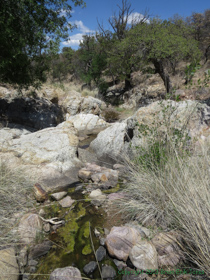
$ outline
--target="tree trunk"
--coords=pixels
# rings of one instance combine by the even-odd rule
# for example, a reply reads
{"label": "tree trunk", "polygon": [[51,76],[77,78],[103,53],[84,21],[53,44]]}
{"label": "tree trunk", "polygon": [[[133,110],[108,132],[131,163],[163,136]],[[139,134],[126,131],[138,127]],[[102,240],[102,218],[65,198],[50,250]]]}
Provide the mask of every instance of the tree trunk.
{"label": "tree trunk", "polygon": [[131,81],[131,73],[127,74],[126,73],[125,83],[124,90],[126,91],[132,88]]}
{"label": "tree trunk", "polygon": [[158,73],[162,79],[164,83],[167,93],[172,93],[172,85],[169,74],[168,73],[164,68],[163,63],[163,61],[159,60],[155,60],[157,59],[153,60],[152,61],[155,67],[156,73]]}

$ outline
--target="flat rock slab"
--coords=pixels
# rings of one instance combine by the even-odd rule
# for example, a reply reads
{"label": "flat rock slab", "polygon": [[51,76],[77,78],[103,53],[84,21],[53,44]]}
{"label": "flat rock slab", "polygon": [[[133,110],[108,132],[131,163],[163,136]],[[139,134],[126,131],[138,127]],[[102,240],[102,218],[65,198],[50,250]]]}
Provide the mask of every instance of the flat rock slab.
{"label": "flat rock slab", "polygon": [[67,192],[63,191],[64,192],[59,192],[51,194],[51,197],[56,200],[57,200],[57,201],[62,199],[63,197],[67,195]]}
{"label": "flat rock slab", "polygon": [[72,205],[75,201],[76,200],[73,200],[70,196],[66,196],[66,197],[59,201],[59,204],[64,208],[71,207]]}

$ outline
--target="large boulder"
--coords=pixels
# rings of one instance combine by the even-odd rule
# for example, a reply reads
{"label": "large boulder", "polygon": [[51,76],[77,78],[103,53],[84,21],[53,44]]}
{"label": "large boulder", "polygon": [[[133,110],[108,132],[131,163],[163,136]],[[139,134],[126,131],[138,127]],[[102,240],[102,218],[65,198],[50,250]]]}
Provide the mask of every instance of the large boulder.
{"label": "large boulder", "polygon": [[14,248],[8,248],[6,249],[0,250],[0,279],[9,280],[18,280],[19,278],[19,269],[16,257]]}
{"label": "large boulder", "polygon": [[125,153],[128,151],[129,145],[129,133],[129,128],[126,121],[120,123],[119,122],[115,123],[106,129],[99,133],[96,139],[91,142],[90,147],[96,154],[99,160],[102,160],[106,162],[115,162],[116,159],[120,157]]}
{"label": "large boulder", "polygon": [[50,275],[50,280],[56,280],[60,279],[65,280],[82,280],[81,274],[78,268],[69,266],[70,267],[59,268],[55,269]]}
{"label": "large boulder", "polygon": [[110,232],[107,236],[105,242],[105,244],[110,255],[120,260],[126,261],[128,257],[133,246],[141,240],[141,233],[134,228],[123,226],[121,227],[113,227]]}
{"label": "large boulder", "polygon": [[120,123],[115,123],[103,131],[99,133],[96,139],[90,144],[90,148],[96,153],[98,159],[106,161],[113,161],[122,157],[125,153],[130,155],[131,157],[135,154],[137,146],[142,146],[145,148],[148,144],[148,135],[143,135],[143,133],[139,131],[139,128],[152,129],[158,127],[158,130],[165,134],[166,130],[166,127],[174,128],[180,131],[184,130],[191,138],[204,139],[210,139],[210,107],[205,104],[202,104],[198,102],[189,100],[180,102],[170,101],[155,102],[146,107],[141,108],[131,117]]}
{"label": "large boulder", "polygon": [[78,181],[77,175],[77,170],[81,167],[81,163],[77,157],[78,140],[77,131],[73,126],[72,122],[66,121],[54,128],[48,128],[32,133],[26,135],[22,135],[18,138],[5,142],[1,149],[1,158],[6,161],[11,167],[22,166],[30,175],[39,180],[39,184],[43,183],[43,185],[55,189],[59,183],[60,186]]}
{"label": "large boulder", "polygon": [[100,118],[96,115],[92,114],[88,114],[80,113],[80,114],[72,116],[67,117],[66,120],[73,122],[74,126],[78,131],[79,133],[84,134],[96,134],[108,127],[109,125],[107,122]]}
{"label": "large boulder", "polygon": [[40,98],[35,98],[24,97],[20,98],[15,98],[11,100],[4,99],[0,99],[0,119],[3,120],[31,127],[37,129],[37,130],[56,126],[64,120],[62,108],[55,104],[54,104],[46,99]]}

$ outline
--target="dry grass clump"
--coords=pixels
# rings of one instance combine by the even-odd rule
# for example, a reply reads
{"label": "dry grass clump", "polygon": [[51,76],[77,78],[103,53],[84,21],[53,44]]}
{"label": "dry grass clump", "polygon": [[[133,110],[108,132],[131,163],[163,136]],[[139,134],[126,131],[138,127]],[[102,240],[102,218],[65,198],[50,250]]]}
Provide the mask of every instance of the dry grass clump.
{"label": "dry grass clump", "polygon": [[164,161],[161,165],[161,154],[159,164],[155,163],[151,156],[149,166],[147,157],[147,164],[129,162],[129,183],[125,190],[127,197],[119,202],[121,206],[121,211],[130,219],[134,219],[145,225],[147,225],[155,222],[159,227],[168,228],[179,230],[182,234],[185,245],[183,247],[186,254],[198,267],[210,275],[210,183],[210,148],[208,147],[202,149],[199,153],[184,157],[179,155],[176,149],[171,148],[166,151],[171,153],[167,155],[167,161],[165,160],[166,156],[164,152]]}
{"label": "dry grass clump", "polygon": [[112,108],[108,108],[104,110],[103,110],[102,114],[101,114],[103,118],[104,118],[106,122],[112,122],[118,120],[119,120],[120,116],[119,112]]}
{"label": "dry grass clump", "polygon": [[17,231],[16,230],[19,220],[25,212],[27,212],[30,207],[32,207],[32,200],[30,196],[31,192],[31,184],[24,174],[20,169],[12,170],[3,162],[0,161],[0,237],[1,245],[3,246],[10,243],[14,243],[18,241]]}

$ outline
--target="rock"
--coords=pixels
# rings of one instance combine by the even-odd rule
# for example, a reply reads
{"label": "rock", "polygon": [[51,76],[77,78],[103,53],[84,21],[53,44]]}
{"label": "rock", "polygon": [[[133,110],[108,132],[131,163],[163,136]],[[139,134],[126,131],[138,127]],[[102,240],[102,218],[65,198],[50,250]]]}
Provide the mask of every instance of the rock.
{"label": "rock", "polygon": [[86,182],[91,179],[95,184],[97,184],[100,189],[106,189],[111,188],[116,186],[118,182],[118,175],[119,175],[118,171],[99,166],[95,164],[86,163],[84,168],[80,169],[79,173],[78,174],[79,178]]}
{"label": "rock", "polygon": [[4,277],[1,279],[8,280],[18,280],[19,278],[19,269],[16,257],[14,248],[8,248],[6,249],[0,250],[0,277]]}
{"label": "rock", "polygon": [[133,246],[129,254],[129,257],[133,265],[138,269],[144,270],[151,269],[158,269],[157,252],[154,245],[150,242],[146,240],[142,240],[137,242],[137,244]]}
{"label": "rock", "polygon": [[95,227],[94,232],[94,233],[96,237],[100,237],[101,234]]}
{"label": "rock", "polygon": [[50,231],[50,224],[49,223],[45,223],[44,222],[43,227],[44,232],[49,233]]}
{"label": "rock", "polygon": [[91,203],[97,206],[101,206],[106,199],[106,195],[102,194],[101,190],[99,189],[95,189],[97,190],[94,190],[90,193],[89,198],[91,199]]}
{"label": "rock", "polygon": [[[200,138],[202,136],[209,137],[210,112],[210,107],[205,104],[202,104],[198,102],[189,100],[185,101],[177,102],[169,100],[170,101],[154,102],[148,106],[140,108],[133,116],[119,123],[115,123],[98,134],[96,139],[91,142],[90,147],[96,154],[98,159],[107,162],[114,163],[126,154],[131,158],[135,156],[136,152],[136,146],[146,148],[148,145],[148,135],[139,137],[140,134],[139,129],[139,125],[151,128],[157,125],[160,133],[165,133],[166,129],[166,125],[163,124],[168,118],[163,116],[167,113],[170,117],[170,127],[180,130],[186,126],[186,133],[193,138],[196,137]],[[168,112],[163,113],[164,109]]]}
{"label": "rock", "polygon": [[177,263],[179,263],[181,259],[180,255],[177,254],[173,252],[170,253],[162,256],[158,256],[158,263],[159,267],[169,267],[169,266],[173,267],[177,265],[179,264]]}
{"label": "rock", "polygon": [[94,272],[97,267],[97,263],[95,261],[91,261],[91,262],[86,265],[85,265],[83,269],[84,273],[88,275]]}
{"label": "rock", "polygon": [[24,126],[17,125],[18,128],[8,128],[10,127],[1,128],[0,131],[1,135],[0,140],[0,145],[1,149],[5,146],[7,146],[7,143],[13,139],[21,138],[19,137],[22,135],[26,135],[31,133],[32,132],[28,130],[23,127]]}
{"label": "rock", "polygon": [[29,244],[35,241],[38,235],[41,233],[42,229],[42,224],[40,219],[38,215],[37,214],[29,213],[25,215],[24,215],[20,221],[18,229],[21,239],[22,242],[28,244]]}
{"label": "rock", "polygon": [[70,267],[59,268],[55,269],[50,275],[50,279],[48,280],[56,280],[60,279],[65,280],[82,280],[81,274],[78,268],[69,266]]}
{"label": "rock", "polygon": [[158,263],[160,267],[167,266],[175,266],[179,263],[182,258],[182,255],[179,248],[178,243],[178,234],[175,232],[171,231],[166,233],[165,232],[157,234],[152,240],[152,242],[154,245],[158,253]]}
{"label": "rock", "polygon": [[50,241],[44,241],[43,243],[35,245],[31,250],[29,254],[29,259],[32,260],[36,259],[47,254],[51,248],[52,246],[52,242]]}
{"label": "rock", "polygon": [[82,164],[77,157],[78,139],[76,130],[71,122],[65,122],[54,128],[48,128],[32,133],[26,135],[22,135],[19,139],[14,139],[10,141],[2,148],[1,159],[7,161],[11,168],[18,166],[31,176],[34,181],[34,178],[39,178],[39,183],[45,186],[45,191],[51,191],[59,186],[64,186],[78,181],[77,174],[79,168],[81,168]]}
{"label": "rock", "polygon": [[116,277],[116,273],[115,269],[111,266],[106,265],[102,267],[102,278],[105,279],[111,279]]}
{"label": "rock", "polygon": [[105,102],[104,102],[100,100],[89,96],[90,97],[82,97],[81,94],[75,91],[72,91],[67,94],[65,99],[62,100],[62,103],[68,113],[72,116],[80,113],[91,114],[99,115],[101,111],[102,108],[103,110],[106,106]]}
{"label": "rock", "polygon": [[38,202],[44,202],[47,198],[47,192],[42,188],[40,184],[36,183],[33,188],[34,194],[35,197]]}
{"label": "rock", "polygon": [[39,210],[39,215],[42,217],[44,217],[46,214],[45,210],[42,208]]}
{"label": "rock", "polygon": [[70,196],[66,196],[66,197],[59,201],[59,204],[64,208],[71,207],[72,205],[75,201],[76,200],[71,199],[71,197]]}
{"label": "rock", "polygon": [[120,177],[124,177],[128,172],[128,167],[127,169],[124,165],[120,164],[114,164],[113,167],[113,169],[118,171],[120,176]]}
{"label": "rock", "polygon": [[116,260],[118,259],[113,259],[113,261],[118,268],[119,269],[123,269],[121,268],[127,267],[126,263],[122,261]]}
{"label": "rock", "polygon": [[57,200],[57,201],[62,199],[63,197],[67,195],[67,192],[65,191],[61,192],[59,192],[51,194],[51,197],[56,200]]}
{"label": "rock", "polygon": [[33,260],[29,260],[28,265],[31,266],[37,266],[38,262],[38,261],[31,259]]}
{"label": "rock", "polygon": [[75,128],[77,129],[80,134],[96,134],[103,130],[109,126],[109,123],[108,123],[102,119],[95,115],[91,114],[82,114],[84,113],[68,117],[67,120],[72,122],[73,123]]}
{"label": "rock", "polygon": [[136,229],[124,226],[122,227],[113,227],[108,235],[107,235],[105,243],[108,251],[111,256],[116,258],[120,260],[126,261],[133,246],[140,240],[141,240],[141,236],[139,232]]}
{"label": "rock", "polygon": [[88,181],[91,177],[91,173],[92,175],[91,171],[90,171],[84,169],[80,169],[78,173],[78,177],[83,180],[88,182]]}
{"label": "rock", "polygon": [[104,246],[105,244],[105,238],[101,237],[100,240],[100,245]]}
{"label": "rock", "polygon": [[115,162],[115,160],[123,155],[125,151],[125,147],[124,145],[125,143],[124,138],[125,140],[127,126],[126,122],[124,122],[120,123],[118,122],[113,124],[109,127],[98,134],[96,139],[91,142],[90,147],[96,154],[98,159],[109,163],[110,161],[111,163]]}
{"label": "rock", "polygon": [[102,246],[100,246],[96,251],[96,258],[99,262],[103,260],[105,258],[106,254],[106,249]]}
{"label": "rock", "polygon": [[42,98],[33,98],[25,97],[19,98],[19,97],[13,99],[9,101],[5,99],[0,99],[0,115],[1,119],[8,121],[7,122],[20,124],[22,125],[31,127],[37,129],[37,130],[55,126],[64,121],[62,108],[55,104],[54,104],[47,100]]}
{"label": "rock", "polygon": [[18,257],[18,263],[20,267],[20,269],[26,266],[27,265],[28,257],[28,246],[24,246],[20,251]]}

